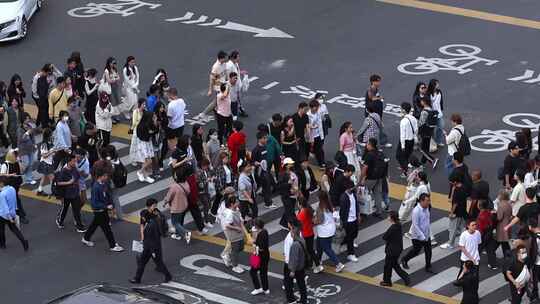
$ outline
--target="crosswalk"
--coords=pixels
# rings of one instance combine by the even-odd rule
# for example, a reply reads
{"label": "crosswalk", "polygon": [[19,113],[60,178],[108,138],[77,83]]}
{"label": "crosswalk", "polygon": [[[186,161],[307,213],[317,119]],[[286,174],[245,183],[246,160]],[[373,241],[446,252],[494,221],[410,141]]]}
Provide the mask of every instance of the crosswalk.
{"label": "crosswalk", "polygon": [[[437,273],[435,275],[424,272],[424,255],[422,254],[410,260],[408,273],[410,274],[413,288],[445,296],[459,300],[462,296],[461,290],[451,283],[456,279],[459,269],[459,254],[456,249],[452,250],[445,250],[435,246],[433,250],[432,262],[433,268]],[[382,279],[383,266],[385,256],[382,236],[389,226],[387,221],[369,217],[361,224],[359,234],[356,240],[358,247],[356,251],[359,261],[355,262],[347,261],[345,252],[341,250],[340,245],[334,244],[334,248],[340,260],[346,264],[346,271]],[[129,141],[116,138],[113,143],[118,151],[122,161],[128,170],[128,181],[126,186],[118,190],[119,200],[124,214],[130,216],[137,215],[144,206],[146,199],[152,197],[161,201],[165,196],[168,187],[172,182],[170,170],[161,171],[162,177],[152,184],[138,182],[136,175],[137,168],[131,165],[129,157]],[[483,254],[480,269],[480,286],[479,291],[483,303],[505,303],[509,296],[509,290],[500,270],[490,270],[486,264],[487,257]],[[271,250],[281,253],[283,249],[283,241],[287,233],[279,224],[282,213],[282,208],[274,209],[263,208],[262,199],[259,199],[259,216],[266,223],[265,228],[268,230]],[[440,244],[448,239],[448,220],[445,212],[433,208],[431,230]],[[220,225],[213,225],[208,234],[213,236],[224,237]],[[189,213],[185,218],[186,228],[196,230],[192,217]],[[404,244],[405,251],[412,247],[411,241],[405,237]],[[274,197],[274,204],[281,207],[282,203],[279,197]],[[402,231],[408,231],[411,223],[405,223]],[[394,282],[402,283],[395,273],[392,278]],[[399,203],[393,200],[392,205],[393,209],[398,209]],[[35,186],[24,186],[34,190]],[[314,207],[318,202],[312,201]]]}

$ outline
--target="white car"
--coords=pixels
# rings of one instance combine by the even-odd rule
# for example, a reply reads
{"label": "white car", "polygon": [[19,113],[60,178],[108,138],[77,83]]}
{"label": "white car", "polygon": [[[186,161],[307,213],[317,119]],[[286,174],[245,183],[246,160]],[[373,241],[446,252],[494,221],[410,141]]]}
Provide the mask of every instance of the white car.
{"label": "white car", "polygon": [[0,0],[0,42],[21,39],[27,35],[28,29],[28,23],[30,19],[42,6],[44,0]]}

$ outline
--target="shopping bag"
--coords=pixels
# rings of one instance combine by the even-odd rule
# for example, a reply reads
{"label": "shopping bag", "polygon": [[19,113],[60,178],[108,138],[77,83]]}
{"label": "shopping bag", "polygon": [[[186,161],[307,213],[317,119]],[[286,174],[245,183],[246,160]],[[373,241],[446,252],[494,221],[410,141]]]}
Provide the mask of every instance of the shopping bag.
{"label": "shopping bag", "polygon": [[133,252],[142,253],[143,251],[143,243],[139,241],[135,240],[133,240],[132,243],[132,250]]}
{"label": "shopping bag", "polygon": [[243,232],[244,230],[245,240],[247,245],[252,245],[254,243],[253,240],[253,239],[251,235],[247,230],[244,225],[243,227],[242,225]]}
{"label": "shopping bag", "polygon": [[365,187],[358,187],[358,190],[357,195],[359,199],[360,203],[360,214],[369,215],[371,215],[375,210],[375,203],[371,195],[369,190]]}

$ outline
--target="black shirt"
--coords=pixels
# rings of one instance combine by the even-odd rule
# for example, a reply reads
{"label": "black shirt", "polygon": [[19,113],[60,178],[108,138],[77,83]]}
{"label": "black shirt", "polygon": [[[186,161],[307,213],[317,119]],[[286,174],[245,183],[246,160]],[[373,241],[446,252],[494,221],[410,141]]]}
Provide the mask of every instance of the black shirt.
{"label": "black shirt", "polygon": [[463,186],[459,187],[455,187],[452,201],[452,205],[456,205],[454,212],[455,216],[461,218],[466,218],[467,216],[467,193],[464,188]]}
{"label": "black shirt", "polygon": [[474,200],[488,200],[489,198],[489,189],[490,191],[489,185],[490,184],[483,180],[479,180],[481,181],[474,182],[472,186],[470,198]]}
{"label": "black shirt", "polygon": [[[460,179],[467,194],[469,194],[471,190],[472,186],[472,180],[467,165],[463,163],[462,165],[453,169],[449,177],[449,181],[451,181],[455,180],[456,176],[460,176]],[[449,196],[452,190],[452,186],[449,193]]]}
{"label": "black shirt", "polygon": [[72,179],[74,180],[73,184],[68,185],[59,187],[63,187],[64,194],[64,198],[71,199],[77,198],[80,195],[79,190],[79,183],[80,175],[76,167],[72,169],[66,166],[61,170],[60,182],[68,182]]}
{"label": "black shirt", "polygon": [[540,213],[540,206],[538,203],[534,202],[532,203],[527,203],[520,207],[516,216],[520,219],[521,224],[528,224],[528,220],[531,218],[537,218]]}
{"label": "black shirt", "polygon": [[258,144],[253,148],[252,153],[252,160],[260,163],[261,161],[266,159],[266,157],[267,151],[266,146],[262,146]]}
{"label": "black shirt", "polygon": [[378,151],[374,150],[372,151],[368,151],[364,154],[362,158],[363,164],[367,166],[367,179],[369,180],[378,179],[373,176],[374,174],[373,170],[376,161],[379,156],[378,155]]}
{"label": "black shirt", "polygon": [[[522,158],[519,155],[515,157],[509,154],[505,157],[503,170],[505,175],[509,175],[510,184],[513,188],[517,183],[516,179],[514,181],[514,176],[515,172],[519,169],[525,169],[526,167],[526,161]],[[503,180],[503,185],[506,185],[506,176]]]}
{"label": "black shirt", "polygon": [[280,125],[276,127],[273,123],[269,123],[268,125],[269,127],[270,133],[281,145],[281,132],[284,128],[283,129],[283,124],[280,124]]}
{"label": "black shirt", "polygon": [[176,148],[172,153],[170,157],[178,162],[180,162],[186,158],[188,154],[187,155],[187,150],[179,149],[181,148]]}
{"label": "black shirt", "polygon": [[296,137],[300,139],[304,139],[305,137],[305,131],[306,127],[309,123],[309,119],[307,115],[305,113],[301,118],[298,113],[295,113],[292,117],[293,119]]}
{"label": "black shirt", "polygon": [[367,112],[367,108],[369,105],[373,106],[374,112],[378,114],[382,121],[382,116],[384,105],[383,107],[383,102],[380,100],[372,100],[370,97],[370,93],[371,91],[371,96],[380,96],[380,94],[379,89],[369,86],[367,90],[366,89],[365,99],[365,103],[366,107],[365,108],[365,117],[367,117],[369,113]]}

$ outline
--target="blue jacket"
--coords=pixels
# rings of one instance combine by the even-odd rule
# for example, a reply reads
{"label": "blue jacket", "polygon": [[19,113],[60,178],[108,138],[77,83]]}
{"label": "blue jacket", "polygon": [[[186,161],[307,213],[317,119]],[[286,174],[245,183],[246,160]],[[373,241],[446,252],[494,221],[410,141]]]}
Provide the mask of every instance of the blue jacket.
{"label": "blue jacket", "polygon": [[156,106],[158,102],[157,96],[151,95],[147,97],[146,106],[146,110],[150,112],[154,112]]}
{"label": "blue jacket", "polygon": [[103,210],[107,209],[107,206],[109,202],[109,199],[107,190],[107,186],[105,183],[101,183],[97,181],[95,181],[92,186],[91,197],[91,205],[93,210]]}
{"label": "blue jacket", "polygon": [[71,132],[67,123],[62,122],[58,122],[56,127],[54,137],[54,148],[57,149],[67,149],[71,148],[72,144],[71,136]]}
{"label": "blue jacket", "polygon": [[14,219],[16,215],[17,205],[16,191],[14,187],[7,185],[6,184],[0,192],[0,217],[5,218],[3,219],[9,220]]}

